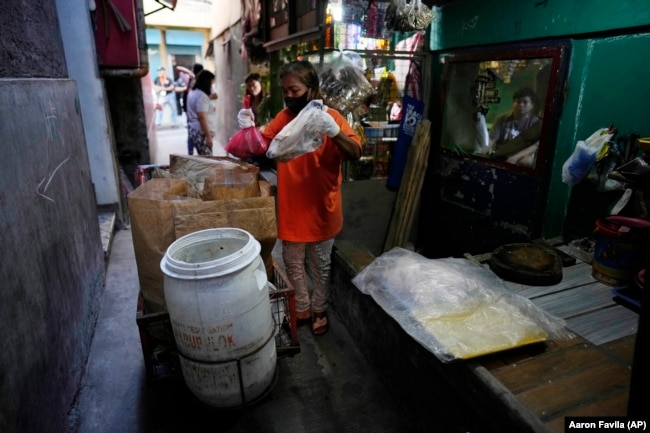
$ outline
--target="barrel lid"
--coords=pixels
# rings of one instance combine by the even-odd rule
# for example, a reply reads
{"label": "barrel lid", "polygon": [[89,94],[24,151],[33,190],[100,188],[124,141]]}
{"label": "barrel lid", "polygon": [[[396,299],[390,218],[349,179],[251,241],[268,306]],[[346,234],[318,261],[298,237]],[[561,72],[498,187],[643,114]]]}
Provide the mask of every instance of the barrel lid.
{"label": "barrel lid", "polygon": [[562,262],[558,254],[552,249],[543,245],[528,243],[516,243],[500,246],[493,252],[489,263],[490,269],[502,279],[528,285],[553,285],[559,283],[562,279]]}
{"label": "barrel lid", "polygon": [[[224,276],[238,271],[246,267],[259,257],[261,250],[261,244],[249,232],[238,228],[215,228],[202,230],[188,234],[174,241],[168,248],[160,264],[161,269],[165,275],[176,278],[185,279],[200,279]],[[187,260],[188,253],[199,249],[216,251],[223,250],[221,254],[206,254],[202,260]],[[232,248],[222,248],[227,243],[232,243]]]}

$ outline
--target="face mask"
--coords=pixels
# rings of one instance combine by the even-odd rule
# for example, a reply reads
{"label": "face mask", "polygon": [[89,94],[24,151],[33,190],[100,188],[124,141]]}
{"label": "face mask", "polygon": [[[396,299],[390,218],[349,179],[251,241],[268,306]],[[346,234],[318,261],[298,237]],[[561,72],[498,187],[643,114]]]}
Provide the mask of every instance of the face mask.
{"label": "face mask", "polygon": [[286,107],[295,114],[298,114],[308,103],[307,94],[307,90],[302,96],[293,98],[289,97],[285,97],[284,100]]}

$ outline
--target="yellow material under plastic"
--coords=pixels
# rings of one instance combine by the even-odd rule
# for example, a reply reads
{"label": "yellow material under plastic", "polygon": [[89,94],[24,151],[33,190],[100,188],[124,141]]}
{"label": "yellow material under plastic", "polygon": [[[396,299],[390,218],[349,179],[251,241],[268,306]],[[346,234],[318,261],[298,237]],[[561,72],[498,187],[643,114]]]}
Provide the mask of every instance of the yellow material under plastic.
{"label": "yellow material under plastic", "polygon": [[516,307],[501,297],[494,302],[482,302],[474,309],[458,314],[439,317],[428,317],[426,310],[414,311],[414,317],[420,321],[427,331],[431,333],[450,354],[459,359],[468,359],[547,340],[548,334]]}

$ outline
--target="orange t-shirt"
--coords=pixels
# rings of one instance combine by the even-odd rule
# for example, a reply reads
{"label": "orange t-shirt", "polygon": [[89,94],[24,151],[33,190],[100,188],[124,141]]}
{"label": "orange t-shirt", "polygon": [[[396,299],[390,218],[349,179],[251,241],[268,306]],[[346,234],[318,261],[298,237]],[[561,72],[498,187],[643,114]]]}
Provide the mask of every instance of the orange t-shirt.
{"label": "orange t-shirt", "polygon": [[[278,239],[294,242],[317,242],[333,238],[341,231],[343,223],[341,185],[342,181],[341,165],[344,160],[344,156],[331,138],[324,136],[324,143],[314,151],[299,156],[288,162],[277,162]],[[269,143],[296,115],[285,107],[264,129],[263,135]],[[351,138],[360,146],[360,140],[343,116],[336,110],[329,108],[328,112],[334,119],[343,133]]]}

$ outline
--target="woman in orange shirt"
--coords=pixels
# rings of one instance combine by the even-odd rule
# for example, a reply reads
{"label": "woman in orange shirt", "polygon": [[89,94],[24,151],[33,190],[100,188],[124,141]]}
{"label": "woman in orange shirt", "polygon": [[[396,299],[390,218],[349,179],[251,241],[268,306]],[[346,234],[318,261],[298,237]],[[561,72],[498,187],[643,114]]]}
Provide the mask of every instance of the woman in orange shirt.
{"label": "woman in orange shirt", "polygon": [[[295,289],[297,318],[302,321],[312,319],[312,330],[315,335],[321,335],[329,329],[326,311],[329,293],[331,254],[335,236],[341,231],[343,223],[341,185],[342,181],[341,164],[345,159],[359,159],[361,154],[360,139],[340,113],[331,108],[318,112],[318,120],[311,127],[322,129],[324,136],[323,144],[314,151],[303,154],[287,162],[277,161],[278,238],[282,241],[282,255],[287,275]],[[312,100],[321,98],[318,74],[309,61],[295,61],[282,66],[279,71],[285,106],[268,124],[262,134],[268,143]],[[238,117],[241,129],[255,123],[250,110],[242,110]],[[309,278],[312,286],[311,299],[307,286]]]}

